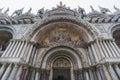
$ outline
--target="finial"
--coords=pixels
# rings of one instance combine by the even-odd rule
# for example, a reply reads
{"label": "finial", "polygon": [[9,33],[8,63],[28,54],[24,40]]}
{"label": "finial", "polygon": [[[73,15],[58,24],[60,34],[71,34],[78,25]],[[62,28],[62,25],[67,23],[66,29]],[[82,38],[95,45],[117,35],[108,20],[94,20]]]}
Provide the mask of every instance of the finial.
{"label": "finial", "polygon": [[27,13],[27,14],[31,13],[32,9],[31,6],[30,8]]}
{"label": "finial", "polygon": [[111,12],[108,8],[104,8],[100,6],[98,6],[100,9],[101,13],[106,14],[107,12]]}
{"label": "finial", "polygon": [[64,9],[66,6],[67,5],[63,5],[62,1],[60,1],[60,5],[58,5],[56,6],[60,9]]}
{"label": "finial", "polygon": [[114,8],[116,11],[120,11],[119,7],[118,9],[114,4]]}
{"label": "finial", "polygon": [[9,8],[7,8],[7,10],[3,13],[7,14],[9,10]]}
{"label": "finial", "polygon": [[0,8],[0,12],[3,12],[1,11],[5,8]]}

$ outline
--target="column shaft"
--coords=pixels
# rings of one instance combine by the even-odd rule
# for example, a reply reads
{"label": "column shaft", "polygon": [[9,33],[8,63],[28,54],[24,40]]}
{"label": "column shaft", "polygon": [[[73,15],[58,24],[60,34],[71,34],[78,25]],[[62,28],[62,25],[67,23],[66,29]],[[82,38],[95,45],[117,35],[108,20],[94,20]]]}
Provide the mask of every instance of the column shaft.
{"label": "column shaft", "polygon": [[16,74],[15,80],[20,80],[21,75],[22,71],[22,68],[24,67],[20,66],[17,73]]}
{"label": "column shaft", "polygon": [[12,58],[13,56],[14,58],[17,53],[19,49],[20,43],[20,41],[16,41],[16,45],[17,45],[14,52],[13,51],[13,55]]}
{"label": "column shaft", "polygon": [[40,79],[40,75],[38,71],[36,73],[35,80],[39,80]]}
{"label": "column shaft", "polygon": [[2,78],[0,79],[3,80],[7,80],[8,77],[12,68],[12,64],[10,64],[4,74]]}
{"label": "column shaft", "polygon": [[5,65],[4,63],[0,69],[0,78],[1,78],[6,68],[7,64],[5,62]]}
{"label": "column shaft", "polygon": [[16,57],[20,57],[20,55],[21,53],[25,43],[23,42],[25,41],[21,41],[21,45],[19,50],[16,56]]}
{"label": "column shaft", "polygon": [[17,72],[19,66],[16,64],[14,65],[16,66],[14,66],[12,71],[8,79],[9,80],[16,80],[14,79],[16,75],[15,75]]}
{"label": "column shaft", "polygon": [[109,57],[109,56],[101,40],[100,43],[100,44],[104,54],[105,54],[105,57]]}
{"label": "column shaft", "polygon": [[111,65],[109,65],[108,68],[109,71],[113,80],[120,80],[118,78]]}
{"label": "column shaft", "polygon": [[12,56],[14,53],[18,44],[18,40],[14,40],[15,43],[10,53],[9,57],[13,57]]}
{"label": "column shaft", "polygon": [[12,43],[12,41],[10,41],[9,46],[8,44],[7,48],[1,57],[5,57],[5,56],[11,47]]}

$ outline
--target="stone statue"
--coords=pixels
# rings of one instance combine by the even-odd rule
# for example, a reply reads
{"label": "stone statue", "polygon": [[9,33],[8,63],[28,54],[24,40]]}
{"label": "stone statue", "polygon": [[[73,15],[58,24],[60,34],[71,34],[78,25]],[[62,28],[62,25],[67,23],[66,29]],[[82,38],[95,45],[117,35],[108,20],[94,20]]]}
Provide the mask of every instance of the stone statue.
{"label": "stone statue", "polygon": [[86,14],[84,8],[82,8],[78,6],[78,12],[81,16],[82,19],[85,15]]}
{"label": "stone statue", "polygon": [[24,8],[17,10],[15,10],[15,11],[11,16],[15,15],[18,16],[22,14]]}
{"label": "stone statue", "polygon": [[27,13],[27,14],[31,13],[32,9],[33,8],[30,8]]}
{"label": "stone statue", "polygon": [[104,8],[100,6],[99,7],[102,14],[106,14],[107,12],[111,12],[108,8]]}
{"label": "stone statue", "polygon": [[37,15],[41,18],[43,18],[44,10],[44,8],[40,9],[39,9],[37,13]]}
{"label": "stone statue", "polygon": [[0,8],[0,13],[2,13],[2,10],[5,8]]}
{"label": "stone statue", "polygon": [[119,7],[118,9],[114,4],[114,8],[116,11],[120,11]]}
{"label": "stone statue", "polygon": [[94,10],[93,6],[90,5],[90,6],[92,13],[96,14],[100,13],[98,11]]}
{"label": "stone statue", "polygon": [[9,8],[7,8],[7,10],[3,13],[6,14],[9,12]]}

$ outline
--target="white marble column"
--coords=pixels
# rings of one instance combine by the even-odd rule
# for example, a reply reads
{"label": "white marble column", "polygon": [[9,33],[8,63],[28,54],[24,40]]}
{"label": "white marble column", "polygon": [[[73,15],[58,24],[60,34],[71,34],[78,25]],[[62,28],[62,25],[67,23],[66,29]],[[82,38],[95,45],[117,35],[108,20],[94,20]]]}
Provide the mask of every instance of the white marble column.
{"label": "white marble column", "polygon": [[106,39],[105,43],[106,43],[108,47],[110,52],[111,52],[112,57],[116,57],[116,55],[111,46],[108,39],[107,41]]}
{"label": "white marble column", "polygon": [[120,80],[120,69],[118,65],[116,64],[115,63],[114,67],[118,75],[118,76]]}
{"label": "white marble column", "polygon": [[40,75],[39,71],[36,71],[36,73],[35,80],[39,80],[40,79]]}
{"label": "white marble column", "polygon": [[23,57],[27,48],[28,42],[26,40],[25,43],[23,44],[25,44],[22,51],[20,55],[20,58],[24,58]]}
{"label": "white marble column", "polygon": [[94,58],[96,62],[100,61],[98,59],[97,53],[95,49],[94,43],[91,43],[91,47]]}
{"label": "white marble column", "polygon": [[15,77],[19,66],[17,65],[19,64],[15,64],[11,73],[8,79],[9,80],[16,80],[14,79]]}
{"label": "white marble column", "polygon": [[90,80],[94,80],[94,77],[92,76],[94,76],[90,68],[89,69]]}
{"label": "white marble column", "polygon": [[21,44],[16,56],[16,57],[20,57],[20,55],[24,47],[25,43],[25,41],[21,41]]}
{"label": "white marble column", "polygon": [[87,70],[85,70],[86,80],[90,80],[89,75]]}
{"label": "white marble column", "polygon": [[14,52],[13,51],[13,56],[11,57],[15,57],[16,54],[19,54],[17,53],[19,50],[19,48],[21,45],[20,46],[21,42],[19,40],[15,43],[18,44]]}
{"label": "white marble column", "polygon": [[6,53],[7,54],[3,57],[8,57],[9,56],[11,51],[15,44],[15,41],[12,40],[11,43],[12,43],[10,47]]}
{"label": "white marble column", "polygon": [[108,80],[112,80],[110,75],[108,71],[109,70],[107,70],[105,65],[103,65],[103,70],[105,74],[106,79]]}
{"label": "white marble column", "polygon": [[109,57],[109,56],[106,50],[104,45],[103,44],[101,40],[100,39],[100,44],[102,49],[105,56],[105,57]]}
{"label": "white marble column", "polygon": [[88,53],[90,57],[91,63],[92,64],[95,62],[92,54],[91,48],[92,47],[88,46],[88,52],[90,53]]}
{"label": "white marble column", "polygon": [[9,64],[9,65],[7,69],[1,79],[2,80],[7,80],[8,77],[10,73],[12,68],[12,64]]}
{"label": "white marble column", "polygon": [[30,59],[31,54],[34,54],[32,53],[33,49],[33,45],[35,45],[33,43],[29,43],[30,45],[30,46],[26,59],[27,64],[28,63]]}
{"label": "white marble column", "polygon": [[109,73],[110,73],[113,80],[119,80],[112,66],[110,64],[108,67]]}
{"label": "white marble column", "polygon": [[101,58],[104,58],[105,56],[105,55],[100,45],[100,44],[99,40],[96,40],[97,45],[99,50],[100,55],[101,53]]}
{"label": "white marble column", "polygon": [[7,63],[4,63],[0,69],[0,78],[1,78],[3,74],[6,69],[7,65]]}
{"label": "white marble column", "polygon": [[114,41],[112,42],[119,54],[120,57],[120,49],[119,48]]}
{"label": "white marble column", "polygon": [[12,41],[10,41],[10,42],[6,49],[1,57],[5,57],[5,56],[11,47],[12,43]]}
{"label": "white marble column", "polygon": [[111,54],[110,50],[107,45],[104,39],[103,42],[103,43],[106,49],[107,53],[109,56],[109,57],[113,57],[112,52]]}
{"label": "white marble column", "polygon": [[18,45],[18,40],[14,40],[15,43],[9,55],[9,57],[12,57]]}
{"label": "white marble column", "polygon": [[20,80],[20,78],[23,68],[23,66],[20,66],[17,73],[16,72],[15,80]]}

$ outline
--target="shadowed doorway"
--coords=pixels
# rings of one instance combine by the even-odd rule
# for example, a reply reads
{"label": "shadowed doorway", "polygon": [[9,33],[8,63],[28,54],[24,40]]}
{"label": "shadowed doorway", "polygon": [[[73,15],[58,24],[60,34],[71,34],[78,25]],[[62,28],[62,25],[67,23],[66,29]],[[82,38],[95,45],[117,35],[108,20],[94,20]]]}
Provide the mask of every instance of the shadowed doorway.
{"label": "shadowed doorway", "polygon": [[70,77],[70,69],[62,68],[56,68],[54,69],[53,70],[53,80],[71,80]]}

